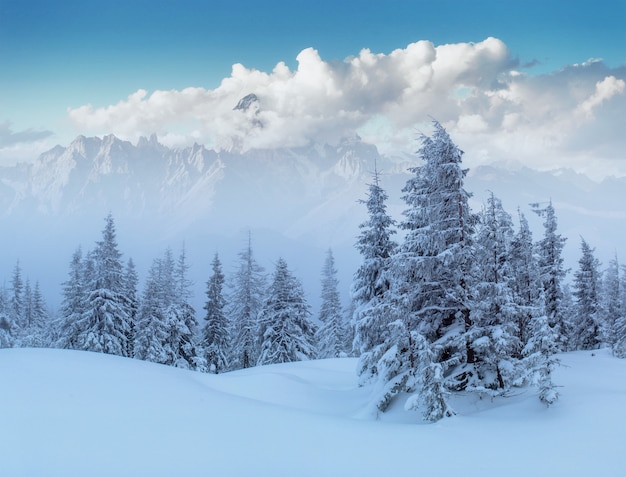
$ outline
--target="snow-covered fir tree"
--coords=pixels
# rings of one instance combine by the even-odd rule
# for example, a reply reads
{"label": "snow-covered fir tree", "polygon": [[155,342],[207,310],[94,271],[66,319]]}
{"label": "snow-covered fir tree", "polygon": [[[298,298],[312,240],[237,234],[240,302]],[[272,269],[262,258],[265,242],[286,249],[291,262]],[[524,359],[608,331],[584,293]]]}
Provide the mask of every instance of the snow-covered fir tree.
{"label": "snow-covered fir tree", "polygon": [[115,225],[110,213],[105,220],[105,227],[102,233],[102,240],[96,243],[96,247],[90,254],[89,280],[86,284],[87,288],[85,307],[76,325],[78,333],[76,342],[78,349],[117,355],[126,356],[127,352],[127,334],[129,330],[129,318],[124,295],[123,268],[121,260],[121,253],[118,248]]}
{"label": "snow-covered fir tree", "polygon": [[50,324],[50,318],[47,307],[40,288],[39,282],[36,280],[33,292],[33,306],[32,311],[33,315],[32,336],[31,346],[43,347],[48,346],[51,342],[51,337],[48,329]]}
{"label": "snow-covered fir tree", "polygon": [[190,266],[187,262],[186,249],[184,243],[174,270],[174,299],[167,311],[169,322],[169,337],[173,353],[171,364],[187,369],[194,369],[199,365],[203,367],[203,358],[198,354],[195,336],[198,325],[195,310],[190,303],[192,295],[191,288],[193,284],[188,277],[188,271]]}
{"label": "snow-covered fir tree", "polygon": [[522,378],[539,388],[539,399],[548,406],[554,403],[559,397],[556,386],[552,380],[553,371],[559,363],[557,356],[559,349],[558,344],[559,338],[555,327],[550,326],[547,314],[534,316],[531,320],[531,336],[523,351],[525,358],[525,368],[526,375]]}
{"label": "snow-covered fir tree", "polygon": [[293,275],[284,259],[280,258],[277,263],[260,316],[260,327],[262,339],[260,355],[258,361],[258,365],[290,362],[311,359],[315,357],[315,345],[314,341],[315,327],[309,318],[310,313],[300,281]]}
{"label": "snow-covered fir tree", "polygon": [[620,312],[618,316],[616,316],[612,327],[611,338],[613,354],[620,358],[626,358],[626,267],[621,266],[621,276],[619,280],[619,294]]}
{"label": "snow-covered fir tree", "polygon": [[615,340],[614,331],[616,322],[624,313],[624,306],[622,300],[622,295],[620,275],[620,268],[618,258],[614,257],[609,263],[603,277],[600,294],[601,308],[601,317],[602,328],[601,333],[603,342],[610,346],[614,344]]}
{"label": "snow-covered fir tree", "polygon": [[124,295],[126,302],[128,317],[128,321],[129,325],[127,335],[127,350],[126,355],[129,357],[134,357],[134,350],[136,323],[138,318],[139,306],[138,285],[139,281],[138,276],[134,262],[130,257],[126,265],[124,276]]}
{"label": "snow-covered fir tree", "polygon": [[266,277],[263,269],[256,261],[254,257],[251,242],[251,235],[249,234],[247,247],[239,255],[239,266],[232,277],[231,290],[228,300],[227,316],[231,325],[231,335],[232,342],[231,355],[229,359],[232,369],[248,368],[255,365],[258,359],[260,351],[259,316],[262,307],[266,289]]}
{"label": "snow-covered fir tree", "polygon": [[20,330],[17,345],[21,347],[43,347],[48,345],[52,338],[47,333],[48,318],[48,314],[44,300],[39,287],[39,282],[35,282],[34,288],[31,287],[28,277],[25,282],[24,295],[24,317],[22,326]]}
{"label": "snow-covered fir tree", "polygon": [[342,309],[338,287],[337,271],[335,268],[335,261],[331,248],[327,252],[322,271],[322,275],[321,286],[322,284],[321,297],[322,301],[319,316],[319,320],[321,324],[317,331],[316,338],[318,349],[317,358],[336,358],[346,355],[345,348],[345,338],[346,332],[342,313]]}
{"label": "snow-covered fir tree", "polygon": [[9,348],[13,346],[13,340],[12,331],[9,308],[9,299],[6,287],[2,286],[0,289],[0,348]]}
{"label": "snow-covered fir tree", "polygon": [[446,386],[456,389],[465,389],[473,376],[477,376],[475,368],[476,354],[469,332],[472,328],[469,283],[473,250],[472,237],[476,219],[469,209],[468,200],[470,196],[462,186],[467,171],[461,168],[462,151],[454,144],[443,127],[435,121],[432,137],[422,136],[422,143],[418,153],[423,165],[409,169],[415,175],[406,182],[403,198],[407,205],[401,226],[406,232],[405,238],[393,258],[393,276],[391,292],[388,296],[396,318],[394,328],[398,331],[390,338],[396,343],[382,359],[388,359],[388,353],[395,348],[392,367],[387,363],[386,368],[390,370],[383,378],[387,385],[379,385],[380,395],[374,398],[382,411],[399,391],[415,392],[423,374],[428,368],[420,367],[415,340],[415,334],[423,336],[436,352],[435,362],[440,364],[447,378]]}
{"label": "snow-covered fir tree", "polygon": [[148,361],[190,369],[195,369],[200,363],[193,334],[198,326],[195,313],[189,302],[191,284],[187,278],[188,265],[184,248],[176,264],[170,248],[167,248],[162,259],[155,259],[149,273],[141,303],[136,330],[135,356]]}
{"label": "snow-covered fir tree", "polygon": [[167,335],[167,324],[165,312],[168,303],[171,299],[171,292],[165,289],[166,275],[171,270],[166,270],[162,259],[154,259],[148,273],[141,299],[135,333],[134,354],[136,358],[162,364],[166,363],[168,359],[168,351],[164,348]]}
{"label": "snow-covered fir tree", "polygon": [[358,372],[360,385],[364,385],[378,377],[378,362],[391,346],[389,327],[393,315],[390,311],[391,304],[387,297],[391,286],[390,277],[391,258],[397,246],[393,239],[395,221],[387,214],[386,203],[388,196],[381,186],[379,173],[375,169],[373,181],[369,186],[367,200],[360,201],[367,207],[368,219],[360,225],[361,231],[356,246],[362,257],[362,263],[354,275],[351,290],[353,312],[351,325],[354,335],[352,347],[355,355],[359,357]]}
{"label": "snow-covered fir tree", "polygon": [[206,310],[205,323],[203,329],[202,346],[207,364],[207,371],[217,374],[229,369],[228,356],[230,344],[229,325],[225,312],[225,308],[227,303],[224,294],[225,275],[222,270],[221,262],[217,253],[216,253],[212,262],[212,274],[207,283],[207,299],[204,309]]}
{"label": "snow-covered fir tree", "polygon": [[516,310],[513,293],[514,278],[510,260],[510,252],[513,235],[513,227],[510,215],[504,210],[500,201],[492,193],[479,217],[475,242],[475,265],[472,279],[473,285],[472,298],[471,323],[466,333],[474,355],[476,373],[469,378],[467,389],[487,392],[493,395],[502,394],[509,390],[518,377],[519,373],[518,359],[521,349],[515,322]]}
{"label": "snow-covered fir tree", "polygon": [[510,266],[513,276],[512,287],[515,310],[516,335],[521,347],[525,347],[533,333],[531,326],[532,318],[545,314],[542,286],[538,268],[538,263],[531,231],[528,222],[523,214],[518,209],[519,221],[519,228],[511,242],[509,257]]}
{"label": "snow-covered fir tree", "polygon": [[60,315],[56,329],[57,341],[56,345],[61,348],[72,349],[78,349],[78,339],[79,331],[78,324],[85,310],[86,294],[86,278],[82,250],[79,246],[73,254],[70,264],[68,278],[62,285],[62,291],[63,297],[60,311]]}
{"label": "snow-covered fir tree", "polygon": [[601,343],[602,326],[600,308],[600,280],[599,263],[594,255],[594,251],[585,240],[581,238],[581,257],[579,261],[579,267],[574,274],[573,293],[576,298],[575,309],[575,315],[573,319],[573,334],[570,340],[575,349],[597,349]]}
{"label": "snow-covered fir tree", "polygon": [[564,349],[568,347],[566,340],[568,324],[567,325],[561,305],[563,298],[562,282],[566,275],[562,253],[566,239],[557,233],[558,223],[554,207],[550,201],[546,207],[542,208],[536,203],[531,205],[535,213],[544,218],[544,237],[537,243],[540,275],[543,287],[545,308],[549,325],[561,339],[560,349]]}
{"label": "snow-covered fir tree", "polygon": [[417,367],[422,370],[419,374],[419,380],[416,384],[418,392],[411,395],[405,404],[405,410],[421,410],[423,416],[426,421],[434,422],[444,417],[450,417],[456,413],[450,406],[447,401],[450,393],[445,386],[445,380],[443,366],[439,361],[439,357],[435,350],[433,345],[429,343],[423,335],[413,332],[413,340],[418,360]]}
{"label": "snow-covered fir tree", "polygon": [[19,333],[20,328],[23,326],[23,318],[24,299],[23,295],[24,291],[24,283],[22,275],[22,271],[19,260],[18,260],[13,270],[11,282],[11,289],[10,306],[8,315],[10,326],[14,333]]}

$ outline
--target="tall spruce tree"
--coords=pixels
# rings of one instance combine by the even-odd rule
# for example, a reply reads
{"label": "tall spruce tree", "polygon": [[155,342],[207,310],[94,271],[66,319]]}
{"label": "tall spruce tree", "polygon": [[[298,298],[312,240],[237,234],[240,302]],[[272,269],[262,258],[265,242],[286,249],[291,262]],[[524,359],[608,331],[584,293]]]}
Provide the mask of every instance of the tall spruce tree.
{"label": "tall spruce tree", "polygon": [[592,249],[585,240],[581,238],[581,256],[578,270],[574,273],[573,293],[576,298],[573,328],[574,333],[570,340],[574,345],[575,349],[596,349],[601,345],[602,326],[600,308],[600,281],[599,262],[595,257]]}
{"label": "tall spruce tree", "polygon": [[620,269],[621,271],[619,282],[619,296],[620,312],[613,323],[611,336],[612,338],[612,349],[615,356],[622,358],[626,358],[626,267],[622,265]]}
{"label": "tall spruce tree", "polygon": [[322,271],[322,287],[321,296],[322,302],[319,315],[319,320],[321,324],[316,334],[316,340],[318,348],[317,356],[320,358],[334,358],[345,356],[345,338],[346,332],[342,313],[342,309],[338,287],[337,271],[335,267],[334,257],[331,248],[327,252]]}
{"label": "tall spruce tree", "polygon": [[2,286],[0,289],[0,348],[9,348],[13,346],[13,341],[10,318],[8,293],[6,287]]}
{"label": "tall spruce tree", "polygon": [[41,292],[40,286],[38,281],[36,281],[33,291],[32,302],[32,316],[33,320],[31,330],[31,346],[40,347],[48,347],[52,340],[49,329],[49,315],[45,301]]}
{"label": "tall spruce tree", "polygon": [[195,310],[190,303],[192,282],[188,278],[188,271],[190,267],[187,261],[186,249],[184,243],[174,269],[172,288],[174,292],[174,298],[166,311],[169,322],[169,328],[168,332],[171,352],[171,363],[165,363],[188,369],[195,369],[201,361],[196,348],[195,333],[198,327],[198,322],[195,314]]}
{"label": "tall spruce tree", "polygon": [[354,334],[352,346],[354,354],[360,358],[357,370],[360,384],[365,384],[378,378],[377,363],[392,345],[390,340],[389,325],[393,316],[390,311],[391,303],[387,298],[391,285],[390,270],[391,258],[397,246],[391,237],[396,233],[394,220],[387,214],[386,203],[388,196],[380,184],[380,173],[375,169],[373,181],[368,187],[368,195],[366,200],[360,201],[367,207],[368,219],[360,225],[361,232],[355,245],[362,256],[362,263],[354,275],[351,290],[353,311],[351,324]]}
{"label": "tall spruce tree", "polygon": [[163,364],[167,363],[169,356],[165,344],[167,336],[167,324],[165,311],[171,299],[171,294],[166,290],[164,285],[167,280],[166,269],[163,259],[154,259],[149,271],[141,299],[135,333],[134,356],[140,359]]}
{"label": "tall spruce tree", "polygon": [[[445,130],[438,122],[434,122],[434,131],[431,137],[422,136],[422,143],[418,153],[423,165],[409,169],[415,175],[405,184],[403,198],[407,205],[401,226],[406,232],[405,238],[393,258],[392,305],[396,312],[394,346],[386,354],[386,361],[392,353],[392,367],[387,362],[385,380],[388,384],[382,387],[378,408],[382,410],[399,391],[415,392],[429,367],[420,366],[417,343],[423,336],[433,354],[430,361],[441,364],[442,372],[435,375],[447,377],[446,386],[464,390],[475,373],[476,354],[469,332],[472,328],[469,281],[473,250],[472,237],[476,220],[468,205],[469,194],[462,185],[467,171],[461,168],[462,151],[454,144]],[[442,395],[433,398],[433,402],[445,399]],[[431,389],[442,389],[436,385]]]}
{"label": "tall spruce tree", "polygon": [[479,217],[475,242],[476,246],[472,296],[471,325],[467,331],[469,341],[475,354],[475,366],[476,372],[469,380],[467,388],[487,392],[493,395],[506,393],[517,379],[519,371],[518,360],[521,350],[521,344],[517,336],[515,323],[516,309],[513,293],[513,272],[510,260],[510,252],[513,235],[512,221],[509,214],[505,212],[500,201],[492,193]]}
{"label": "tall spruce tree", "polygon": [[225,312],[225,308],[227,304],[223,290],[225,282],[225,278],[222,268],[221,262],[217,253],[216,253],[212,262],[212,274],[207,283],[207,299],[204,309],[206,310],[205,323],[203,330],[202,346],[207,364],[208,371],[217,374],[226,370],[229,368],[228,357],[230,342],[229,331],[229,324]]}
{"label": "tall spruce tree", "polygon": [[200,363],[194,338],[197,322],[194,309],[189,303],[191,282],[187,278],[188,267],[184,247],[177,262],[174,261],[171,249],[167,248],[162,259],[155,259],[149,273],[141,303],[136,334],[135,354],[138,358],[158,363],[194,370]]}
{"label": "tall spruce tree", "polygon": [[138,289],[138,276],[134,262],[130,257],[126,265],[124,277],[124,295],[126,300],[126,304],[128,316],[127,349],[126,354],[129,357],[134,357],[135,354],[134,349],[136,326],[137,322],[140,303],[139,304]]}
{"label": "tall spruce tree", "polygon": [[11,281],[11,291],[10,306],[8,315],[10,326],[14,333],[19,334],[19,330],[23,327],[24,311],[24,283],[22,275],[22,270],[18,259],[14,268]]}
{"label": "tall spruce tree", "polygon": [[23,297],[23,319],[15,345],[22,347],[43,347],[48,345],[51,339],[47,330],[48,315],[42,295],[39,286],[39,282],[35,282],[35,286],[31,287],[30,280],[26,278]]}
{"label": "tall spruce tree", "polygon": [[531,204],[532,210],[544,219],[544,237],[537,243],[540,277],[543,287],[545,309],[549,325],[560,338],[560,349],[566,349],[568,346],[566,342],[568,323],[566,323],[562,308],[563,293],[562,282],[566,275],[562,253],[566,239],[557,233],[557,217],[551,200],[546,207],[542,208],[537,203]]}
{"label": "tall spruce tree", "polygon": [[85,310],[86,295],[87,291],[86,285],[85,266],[83,259],[82,249],[79,246],[73,254],[70,264],[68,278],[62,285],[62,292],[63,296],[58,323],[56,327],[57,341],[57,347],[69,349],[78,349],[79,322]]}
{"label": "tall spruce tree", "polygon": [[102,233],[102,240],[96,243],[96,247],[90,255],[93,266],[93,272],[87,285],[86,306],[77,324],[78,331],[77,344],[79,349],[123,356],[127,355],[127,334],[129,330],[129,318],[124,295],[123,276],[123,267],[116,237],[116,231],[113,218],[110,213],[105,220],[105,227]]}
{"label": "tall spruce tree", "polygon": [[251,235],[249,234],[247,247],[239,255],[239,266],[234,275],[232,282],[227,315],[231,324],[231,336],[233,343],[229,360],[233,369],[247,368],[255,365],[260,354],[259,316],[265,295],[266,281],[264,270],[256,261],[254,257],[251,242]]}
{"label": "tall spruce tree", "polygon": [[545,314],[542,286],[536,254],[531,231],[528,222],[523,214],[518,209],[519,221],[519,230],[512,239],[509,258],[513,275],[513,298],[515,305],[516,336],[522,348],[526,346],[532,335],[531,322],[533,318]]}
{"label": "tall spruce tree", "polygon": [[280,258],[277,263],[272,282],[269,288],[260,316],[260,329],[262,338],[260,355],[258,361],[258,365],[291,362],[312,359],[315,355],[315,345],[314,341],[315,327],[309,318],[310,313],[300,281],[291,273],[284,259]]}
{"label": "tall spruce tree", "polygon": [[610,262],[604,274],[601,289],[601,295],[602,332],[602,341],[610,346],[614,345],[615,339],[614,331],[616,322],[624,313],[624,305],[622,302],[622,286],[620,278],[620,268],[618,258],[614,257]]}

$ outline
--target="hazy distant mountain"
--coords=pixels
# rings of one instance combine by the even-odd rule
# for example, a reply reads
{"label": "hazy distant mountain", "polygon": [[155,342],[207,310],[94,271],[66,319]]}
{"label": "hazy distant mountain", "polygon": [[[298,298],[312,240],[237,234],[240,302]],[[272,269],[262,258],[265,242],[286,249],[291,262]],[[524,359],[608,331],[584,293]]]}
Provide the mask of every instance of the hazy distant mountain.
{"label": "hazy distant mountain", "polygon": [[[252,229],[258,255],[265,259],[267,268],[282,255],[303,279],[310,298],[315,300],[325,249],[333,247],[345,291],[360,260],[353,246],[366,210],[359,200],[364,199],[375,166],[382,174],[382,186],[389,192],[389,213],[400,222],[403,206],[401,190],[409,176],[408,167],[418,165],[415,156],[387,158],[357,136],[332,145],[310,144],[304,147],[230,152],[209,150],[200,145],[174,150],[160,144],[155,135],[134,145],[110,135],[103,138],[78,136],[68,147],[57,146],[30,163],[0,170],[0,223],[4,232],[0,239],[0,277],[9,278],[12,265],[19,258],[26,272],[45,283],[42,273],[50,273],[49,282],[57,286],[64,280],[70,255],[79,243],[89,248],[99,237],[105,215],[112,212],[118,224],[121,251],[135,259],[141,271],[168,245],[177,248],[185,241],[192,259],[197,258],[198,301],[202,299],[201,286],[208,277],[208,265],[213,253],[218,250],[228,265],[245,243],[245,230]],[[506,209],[516,218],[518,206],[525,213],[539,238],[542,221],[531,212],[528,203],[552,200],[557,212],[561,233],[570,238],[565,250],[568,267],[576,265],[581,234],[597,251],[604,264],[615,252],[626,261],[626,249],[623,244],[626,215],[626,179],[611,179],[599,184],[571,171],[540,172],[523,168],[514,171],[485,165],[469,171],[465,188],[475,194],[471,205],[477,209],[491,191],[501,198]],[[259,104],[255,95],[248,95],[236,107],[247,111]]]}
{"label": "hazy distant mountain", "polygon": [[176,222],[182,226],[204,218],[232,220],[234,213],[242,226],[271,226],[286,229],[313,210],[326,206],[331,209],[349,192],[353,194],[349,201],[352,207],[362,193],[375,160],[382,161],[375,147],[361,142],[357,137],[334,146],[313,144],[302,148],[249,151],[245,153],[217,152],[198,145],[182,149],[170,149],[158,143],[156,137],[143,138],[135,145],[110,135],[103,138],[80,136],[67,147],[58,146],[40,156],[33,164],[0,170],[0,214],[6,216],[31,214],[58,217],[81,216],[112,210],[115,216],[150,217]]}

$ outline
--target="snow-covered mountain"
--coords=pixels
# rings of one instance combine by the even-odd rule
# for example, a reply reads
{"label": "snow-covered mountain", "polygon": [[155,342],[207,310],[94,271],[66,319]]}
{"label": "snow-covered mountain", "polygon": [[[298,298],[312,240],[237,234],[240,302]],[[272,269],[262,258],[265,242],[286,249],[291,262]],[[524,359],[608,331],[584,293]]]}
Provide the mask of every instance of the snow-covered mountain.
{"label": "snow-covered mountain", "polygon": [[231,216],[234,210],[245,226],[247,222],[279,224],[289,218],[295,218],[327,201],[328,196],[356,183],[362,188],[371,164],[381,159],[375,147],[365,144],[357,138],[343,141],[335,146],[313,144],[295,149],[254,150],[243,153],[214,151],[198,145],[182,149],[170,149],[160,144],[155,136],[143,138],[135,145],[110,135],[103,138],[78,136],[68,147],[58,146],[43,154],[33,164],[0,170],[0,214],[6,217],[17,214],[64,217],[91,215],[100,211],[111,211],[118,216],[144,217],[148,215],[165,219],[177,219],[178,223],[191,222],[201,218]]}
{"label": "snow-covered mountain", "polygon": [[[160,144],[155,136],[141,139],[136,145],[110,135],[102,138],[78,136],[68,147],[58,146],[43,154],[32,163],[0,170],[0,221],[11,234],[3,236],[4,268],[8,272],[17,258],[45,264],[46,268],[57,271],[56,284],[65,279],[57,270],[63,270],[72,251],[79,244],[89,247],[99,236],[103,218],[111,211],[118,225],[121,248],[143,268],[166,246],[179,247],[184,240],[191,255],[197,253],[205,262],[217,250],[229,262],[244,245],[248,229],[253,230],[253,240],[268,269],[279,256],[284,256],[293,267],[310,276],[310,284],[316,288],[324,252],[331,245],[340,256],[342,247],[350,251],[365,211],[357,200],[363,198],[375,161],[382,161],[377,149],[355,137],[343,140],[335,145],[312,144],[299,148],[248,151],[243,153],[211,150],[199,145],[181,149],[171,149]],[[346,289],[354,267],[351,262],[344,267]],[[241,107],[249,109],[256,99],[249,98]],[[199,284],[208,278],[198,275]],[[39,278],[41,271],[33,267]]]}
{"label": "snow-covered mountain", "polygon": [[[389,192],[389,213],[398,221],[404,208],[401,190],[409,176],[407,167],[418,165],[415,156],[387,157],[355,135],[333,145],[312,143],[303,147],[245,151],[214,151],[198,145],[175,150],[160,144],[156,136],[141,138],[136,145],[110,135],[102,138],[78,136],[68,147],[57,146],[30,163],[0,170],[0,224],[4,232],[0,237],[0,277],[8,278],[17,258],[33,280],[39,280],[50,301],[58,300],[60,283],[64,280],[71,255],[78,244],[90,249],[99,236],[104,218],[110,211],[116,219],[121,250],[136,261],[141,272],[168,246],[179,248],[184,240],[197,276],[199,306],[202,298],[202,285],[208,278],[209,261],[217,250],[228,267],[245,244],[248,230],[252,230],[254,247],[263,265],[270,271],[277,257],[282,256],[302,279],[313,304],[318,296],[320,270],[327,247],[333,248],[345,297],[359,257],[353,246],[366,212],[359,200],[365,198],[373,169],[382,171],[382,186]],[[626,178],[606,180],[600,184],[567,170],[540,172],[525,168],[513,170],[484,165],[469,171],[465,187],[474,194],[472,204],[477,210],[492,190],[515,218],[518,206],[527,216],[539,237],[542,221],[531,212],[528,203],[554,201],[561,233],[569,238],[565,251],[567,266],[574,267],[579,255],[579,235],[595,247],[603,264],[615,255],[626,257],[623,240],[626,211]],[[258,97],[249,94],[235,107],[249,114],[259,107]]]}

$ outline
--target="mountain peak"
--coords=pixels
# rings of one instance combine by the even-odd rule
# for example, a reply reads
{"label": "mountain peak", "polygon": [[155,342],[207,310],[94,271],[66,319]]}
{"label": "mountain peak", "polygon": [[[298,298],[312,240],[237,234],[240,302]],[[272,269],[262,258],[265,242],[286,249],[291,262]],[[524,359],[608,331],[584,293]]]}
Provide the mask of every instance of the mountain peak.
{"label": "mountain peak", "polygon": [[137,149],[146,148],[159,148],[164,146],[158,141],[157,133],[153,133],[147,139],[144,135],[140,137],[137,143]]}
{"label": "mountain peak", "polygon": [[239,100],[238,104],[232,110],[248,111],[255,102],[258,106],[259,100],[255,93],[250,93]]}

